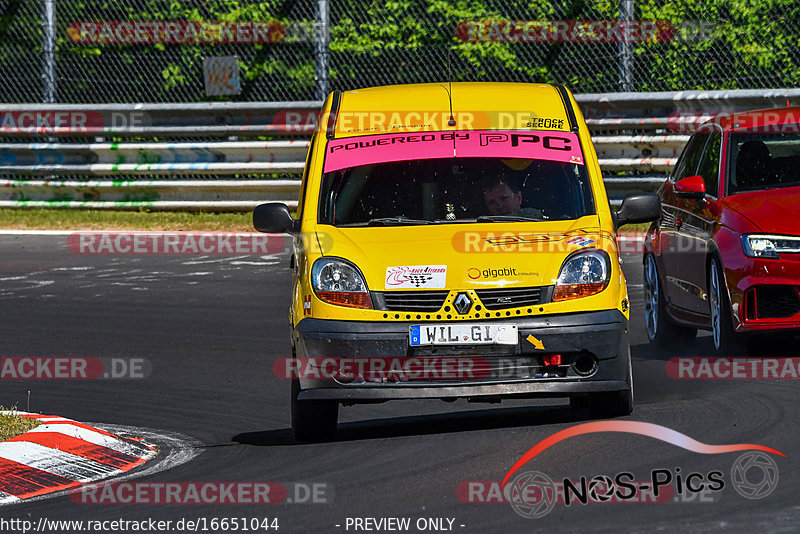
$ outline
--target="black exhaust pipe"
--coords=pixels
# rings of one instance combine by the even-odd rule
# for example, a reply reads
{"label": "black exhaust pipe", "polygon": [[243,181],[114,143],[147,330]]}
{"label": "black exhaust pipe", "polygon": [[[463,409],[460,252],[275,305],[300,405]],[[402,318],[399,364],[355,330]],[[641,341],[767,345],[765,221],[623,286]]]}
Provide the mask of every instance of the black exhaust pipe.
{"label": "black exhaust pipe", "polygon": [[587,352],[581,352],[573,358],[571,366],[577,375],[582,376],[590,376],[596,372],[598,365],[596,357],[592,354]]}

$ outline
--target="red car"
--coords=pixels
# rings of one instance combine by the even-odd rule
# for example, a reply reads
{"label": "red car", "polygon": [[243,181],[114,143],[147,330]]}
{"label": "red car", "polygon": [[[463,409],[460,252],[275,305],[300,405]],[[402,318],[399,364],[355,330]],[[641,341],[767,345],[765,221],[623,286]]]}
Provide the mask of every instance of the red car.
{"label": "red car", "polygon": [[659,190],[662,206],[662,217],[652,224],[646,236],[644,260],[644,287],[647,334],[650,340],[666,346],[693,341],[698,329],[711,330],[717,353],[729,355],[745,347],[753,348],[760,332],[800,333],[800,107],[778,109],[753,111],[715,119],[703,124],[688,142],[668,179]]}

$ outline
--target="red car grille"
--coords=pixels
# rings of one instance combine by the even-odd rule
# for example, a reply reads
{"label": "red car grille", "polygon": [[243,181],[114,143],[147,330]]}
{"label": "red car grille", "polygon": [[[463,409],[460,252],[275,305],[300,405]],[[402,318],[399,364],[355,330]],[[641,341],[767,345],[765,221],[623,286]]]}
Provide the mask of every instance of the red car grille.
{"label": "red car grille", "polygon": [[793,286],[764,286],[755,287],[748,290],[745,295],[745,316],[747,320],[768,319],[779,319],[792,317],[800,312],[800,288]]}

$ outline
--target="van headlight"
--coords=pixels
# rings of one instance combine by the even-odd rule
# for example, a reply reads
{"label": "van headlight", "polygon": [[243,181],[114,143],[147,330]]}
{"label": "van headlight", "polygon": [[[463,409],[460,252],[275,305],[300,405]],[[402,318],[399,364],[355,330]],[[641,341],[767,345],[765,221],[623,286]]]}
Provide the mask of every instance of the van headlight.
{"label": "van headlight", "polygon": [[742,244],[745,255],[752,258],[759,258],[778,259],[780,253],[800,253],[800,237],[792,236],[769,235],[759,234],[746,234],[742,236]]}
{"label": "van headlight", "polygon": [[605,252],[598,250],[591,250],[577,253],[569,257],[562,265],[555,289],[553,301],[560,301],[590,296],[601,292],[607,287],[610,279],[610,261],[608,256]]}
{"label": "van headlight", "polygon": [[317,260],[312,266],[311,275],[312,286],[317,297],[324,302],[336,305],[359,308],[372,309],[371,302],[365,281],[358,269],[351,263],[343,259],[325,257]]}

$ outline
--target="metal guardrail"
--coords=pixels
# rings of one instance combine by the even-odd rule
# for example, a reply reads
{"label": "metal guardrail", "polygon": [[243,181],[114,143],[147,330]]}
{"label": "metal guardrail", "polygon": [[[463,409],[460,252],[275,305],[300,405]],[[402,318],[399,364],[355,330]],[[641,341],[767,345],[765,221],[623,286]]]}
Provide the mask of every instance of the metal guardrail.
{"label": "metal guardrail", "polygon": [[0,173],[28,175],[54,174],[58,175],[85,174],[100,176],[108,175],[177,174],[213,174],[218,175],[241,174],[301,173],[309,144],[307,140],[287,140],[283,141],[196,142],[182,143],[106,143],[83,144],[63,143],[36,143],[22,144],[0,143]]}
{"label": "metal guardrail", "polygon": [[[26,207],[196,210],[248,210],[262,201],[277,200],[296,208],[300,180],[261,178],[271,174],[296,175],[302,173],[309,135],[315,130],[314,117],[322,102],[304,102],[104,105],[6,105],[0,107],[0,154],[0,184],[0,207]],[[800,104],[800,88],[757,91],[717,91],[699,92],[586,94],[575,95],[590,128],[611,202],[617,204],[627,192],[656,190],[664,180],[694,128],[714,114]],[[194,175],[212,176],[216,179],[193,180]],[[115,177],[103,182],[94,177]],[[124,142],[109,142],[118,137]],[[181,141],[163,141],[164,137]],[[186,174],[188,179],[174,179]]]}
{"label": "metal guardrail", "polygon": [[289,113],[302,114],[319,111],[322,101],[299,101],[295,102],[246,102],[236,103],[224,102],[163,104],[159,103],[119,104],[1,104],[0,111],[5,118],[0,123],[0,135],[27,136],[47,134],[74,136],[76,131],[80,133],[108,137],[157,137],[264,136],[309,135],[315,130],[313,125],[294,124],[286,120]]}

